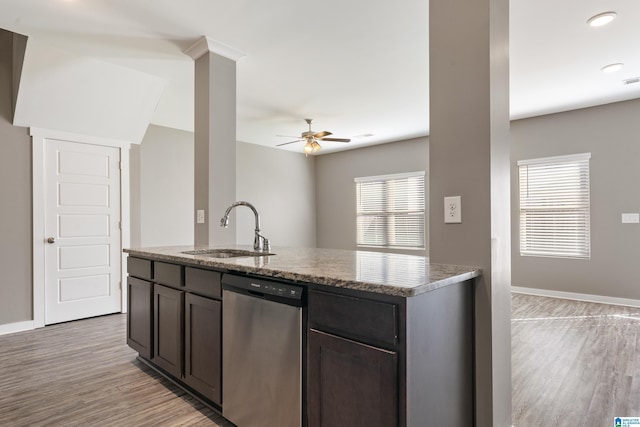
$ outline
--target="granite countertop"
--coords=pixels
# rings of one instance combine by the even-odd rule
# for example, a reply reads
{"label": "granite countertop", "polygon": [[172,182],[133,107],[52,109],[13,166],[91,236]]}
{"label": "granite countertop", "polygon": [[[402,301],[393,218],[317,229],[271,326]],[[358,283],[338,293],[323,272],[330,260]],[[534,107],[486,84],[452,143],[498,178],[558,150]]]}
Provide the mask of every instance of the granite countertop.
{"label": "granite countertop", "polygon": [[204,255],[189,255],[181,252],[209,249],[229,248],[253,251],[252,247],[241,245],[212,245],[208,247],[182,246],[138,248],[124,249],[129,255],[197,266],[204,266],[260,275],[267,277],[353,289],[383,294],[405,297],[411,297],[449,285],[477,277],[481,274],[481,270],[476,267],[441,264],[430,264],[428,258],[421,256],[374,252],[313,248],[275,247],[269,252],[275,254],[270,256],[225,258],[215,258]]}

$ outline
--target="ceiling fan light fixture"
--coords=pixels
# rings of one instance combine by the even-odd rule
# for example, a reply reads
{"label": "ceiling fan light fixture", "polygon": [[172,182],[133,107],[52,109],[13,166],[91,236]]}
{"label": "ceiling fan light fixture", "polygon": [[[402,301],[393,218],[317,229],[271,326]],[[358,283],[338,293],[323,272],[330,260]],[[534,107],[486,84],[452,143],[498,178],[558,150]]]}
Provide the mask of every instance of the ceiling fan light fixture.
{"label": "ceiling fan light fixture", "polygon": [[605,66],[601,68],[601,71],[605,73],[613,73],[619,71],[623,68],[624,64],[622,63],[614,63]]}
{"label": "ceiling fan light fixture", "polygon": [[615,19],[617,15],[614,11],[610,11],[608,12],[604,12],[593,16],[587,20],[588,25],[592,27],[598,27],[603,26],[609,23]]}
{"label": "ceiling fan light fixture", "polygon": [[315,151],[313,145],[311,141],[307,141],[303,148],[304,153],[308,155],[309,154]]}
{"label": "ceiling fan light fixture", "polygon": [[304,141],[303,152],[307,155],[318,152],[322,148],[318,141],[342,142],[346,143],[352,140],[348,138],[326,138],[333,133],[328,131],[315,132],[315,134],[311,128],[312,119],[305,119],[309,127],[309,130],[302,133],[300,137],[281,135],[276,136],[283,137],[297,138],[295,140],[275,145],[278,147],[290,144]]}

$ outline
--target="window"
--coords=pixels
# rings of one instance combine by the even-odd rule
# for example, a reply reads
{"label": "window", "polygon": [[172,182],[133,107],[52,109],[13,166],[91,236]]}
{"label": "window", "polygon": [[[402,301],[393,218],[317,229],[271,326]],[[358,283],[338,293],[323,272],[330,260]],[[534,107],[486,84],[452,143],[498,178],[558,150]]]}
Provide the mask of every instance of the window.
{"label": "window", "polygon": [[520,255],[533,256],[590,259],[590,198],[589,165],[590,153],[575,155],[519,161],[520,199]]}
{"label": "window", "polygon": [[410,249],[425,249],[425,195],[424,172],[415,172],[402,174],[356,178],[357,208],[357,245],[361,246]]}

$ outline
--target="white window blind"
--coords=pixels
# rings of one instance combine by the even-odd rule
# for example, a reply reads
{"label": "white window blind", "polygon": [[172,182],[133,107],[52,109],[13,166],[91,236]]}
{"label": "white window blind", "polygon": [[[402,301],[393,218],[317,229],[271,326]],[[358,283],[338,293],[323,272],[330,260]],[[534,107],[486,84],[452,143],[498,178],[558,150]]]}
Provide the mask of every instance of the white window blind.
{"label": "white window blind", "polygon": [[425,195],[424,172],[410,173],[360,178],[356,178],[357,208],[357,246],[424,249],[425,245]]}
{"label": "white window blind", "polygon": [[589,259],[590,255],[590,198],[589,165],[590,153],[575,155],[519,161],[520,197],[520,255]]}

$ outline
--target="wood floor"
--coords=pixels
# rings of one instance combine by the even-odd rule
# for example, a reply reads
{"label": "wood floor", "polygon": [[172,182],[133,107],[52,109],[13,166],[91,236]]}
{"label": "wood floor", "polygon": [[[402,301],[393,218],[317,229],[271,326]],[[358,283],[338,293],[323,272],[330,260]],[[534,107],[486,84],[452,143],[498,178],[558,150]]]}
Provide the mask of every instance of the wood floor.
{"label": "wood floor", "polygon": [[38,330],[0,336],[0,426],[7,427],[65,426],[119,426],[231,426],[209,409],[185,393],[136,359],[137,354],[125,345],[126,315],[119,314],[50,326]]}
{"label": "wood floor", "polygon": [[[136,359],[136,353],[125,345],[126,315],[114,315],[50,326],[39,330],[0,336],[0,427],[75,426],[214,426],[227,427],[231,425]],[[613,416],[640,416],[640,309],[513,294],[512,324],[513,420],[514,427],[594,427],[613,426]]]}
{"label": "wood floor", "polygon": [[513,403],[512,419],[514,427],[552,427],[556,426],[605,427],[614,425],[614,416],[640,417],[640,309],[517,294],[512,295],[512,365]]}

